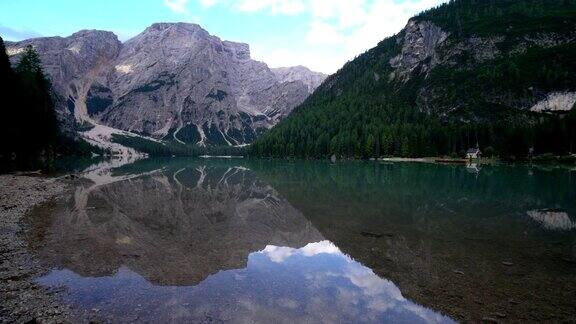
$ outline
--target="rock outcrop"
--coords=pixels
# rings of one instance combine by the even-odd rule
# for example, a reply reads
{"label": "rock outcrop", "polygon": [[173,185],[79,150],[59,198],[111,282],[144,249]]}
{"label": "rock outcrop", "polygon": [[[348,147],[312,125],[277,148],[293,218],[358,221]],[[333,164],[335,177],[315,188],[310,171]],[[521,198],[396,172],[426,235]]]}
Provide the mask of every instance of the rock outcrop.
{"label": "rock outcrop", "polygon": [[68,129],[73,129],[75,120],[82,121],[85,114],[85,104],[83,100],[93,80],[107,71],[110,65],[120,52],[121,44],[116,35],[110,32],[91,30],[82,30],[66,38],[58,37],[37,38],[14,43],[7,43],[7,51],[13,63],[17,62],[27,46],[33,46],[40,56],[44,70],[48,75],[52,83],[53,91],[56,102],[58,116],[61,121],[65,121]]}
{"label": "rock outcrop", "polygon": [[421,71],[428,72],[437,64],[439,59],[436,50],[439,44],[443,43],[447,38],[450,35],[434,24],[428,21],[417,22],[411,19],[408,23],[403,32],[404,36],[401,53],[390,60],[390,64],[396,71],[395,73],[402,78],[406,78],[418,67],[422,67]]}
{"label": "rock outcrop", "polygon": [[321,85],[323,81],[327,78],[327,75],[319,72],[312,71],[306,67],[302,66],[296,66],[294,67],[287,67],[273,68],[272,71],[279,79],[281,83],[288,82],[295,82],[302,81],[308,88],[309,93],[313,93],[316,88]]}
{"label": "rock outcrop", "polygon": [[575,107],[576,101],[576,92],[554,92],[549,94],[546,98],[539,102],[530,109],[531,111],[540,112],[556,112],[569,111]]}
{"label": "rock outcrop", "polygon": [[177,23],[157,23],[149,27],[142,33],[122,44],[113,33],[93,30],[81,31],[65,38],[59,37],[39,38],[8,44],[8,52],[15,63],[27,45],[33,46],[39,53],[45,69],[53,83],[59,117],[72,129],[84,124],[103,125],[144,136],[190,144],[207,145],[241,145],[250,143],[264,130],[273,126],[307,98],[323,79],[323,75],[299,67],[287,76],[279,76],[265,64],[251,59],[248,44],[220,40],[195,24]]}
{"label": "rock outcrop", "polygon": [[[457,35],[452,31],[446,30],[431,21],[420,18],[414,18],[409,21],[404,29],[395,37],[399,53],[391,58],[388,63],[392,71],[387,79],[391,82],[396,81],[403,83],[418,80],[424,84],[419,90],[416,101],[419,110],[445,117],[459,114],[459,106],[465,105],[463,101],[446,105],[443,97],[446,92],[444,83],[436,80],[439,76],[431,76],[431,71],[437,68],[465,72],[478,70],[480,66],[505,58],[512,60],[517,56],[525,55],[528,49],[533,48],[547,49],[573,43],[576,38],[576,33],[570,30],[560,33],[539,32],[514,35],[507,31],[500,34],[481,34]],[[571,110],[576,100],[573,91],[550,91],[530,86],[528,95],[513,93],[506,91],[488,91],[483,94],[482,101],[499,103],[518,110],[550,113],[565,112]],[[478,115],[462,117],[466,119],[484,119]],[[379,79],[379,74],[375,71],[374,80]]]}

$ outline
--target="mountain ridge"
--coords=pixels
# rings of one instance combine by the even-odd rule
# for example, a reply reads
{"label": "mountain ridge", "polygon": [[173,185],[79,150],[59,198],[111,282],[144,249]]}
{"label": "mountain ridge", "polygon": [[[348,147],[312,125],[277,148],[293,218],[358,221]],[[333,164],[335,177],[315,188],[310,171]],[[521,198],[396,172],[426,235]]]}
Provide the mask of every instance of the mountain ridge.
{"label": "mountain ridge", "polygon": [[87,139],[93,143],[102,146],[111,141],[110,132],[123,135],[127,132],[148,138],[161,139],[178,143],[205,146],[219,145],[232,146],[249,144],[263,131],[273,126],[309,95],[311,84],[298,79],[281,81],[265,63],[251,59],[249,45],[245,43],[226,41],[210,34],[199,25],[184,23],[154,23],[139,34],[123,43],[112,32],[95,30],[81,30],[67,37],[44,37],[6,44],[12,63],[16,62],[26,46],[31,45],[37,50],[53,85],[58,116],[69,131],[84,134],[83,129],[95,126],[102,126],[120,130],[120,132],[108,129],[105,133],[97,132]]}

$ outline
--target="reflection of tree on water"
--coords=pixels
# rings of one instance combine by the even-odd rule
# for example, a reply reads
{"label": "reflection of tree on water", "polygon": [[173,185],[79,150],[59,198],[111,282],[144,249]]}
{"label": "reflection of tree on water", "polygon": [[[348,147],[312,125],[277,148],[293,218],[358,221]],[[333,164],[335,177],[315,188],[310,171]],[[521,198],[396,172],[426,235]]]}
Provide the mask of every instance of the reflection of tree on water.
{"label": "reflection of tree on water", "polygon": [[[271,262],[291,260],[296,248],[327,239],[333,242],[344,252],[398,285],[405,297],[465,321],[503,316],[510,321],[576,320],[572,301],[576,298],[576,262],[574,229],[550,231],[564,217],[541,212],[551,207],[560,208],[569,216],[575,213],[576,181],[561,170],[546,171],[526,168],[485,166],[480,173],[469,173],[464,167],[415,164],[348,163],[331,165],[314,162],[245,161],[248,168],[214,162],[197,164],[171,162],[161,171],[100,186],[90,192],[86,201],[86,223],[76,222],[77,212],[69,204],[53,211],[54,218],[45,246],[39,251],[47,263],[68,268],[82,275],[99,276],[112,274],[124,265],[153,283],[180,285],[211,281],[205,277],[221,269],[244,269],[248,255],[260,255],[256,251],[269,254]],[[127,165],[113,170],[112,178],[156,170],[164,164],[143,161],[138,167]],[[63,251],[55,256],[51,251]]]}
{"label": "reflection of tree on water", "polygon": [[[379,275],[395,282],[406,297],[465,321],[480,321],[483,317],[498,318],[497,313],[512,321],[576,320],[572,301],[576,296],[576,230],[567,227],[566,217],[576,212],[576,178],[567,177],[565,170],[544,171],[534,168],[530,176],[525,167],[485,166],[479,174],[469,172],[465,167],[416,164],[345,163],[333,165],[319,163],[298,162],[273,165],[255,163],[251,167],[308,218],[325,238],[333,242],[343,251],[374,270]],[[542,211],[551,206],[562,208],[563,214],[527,214],[528,211]],[[553,224],[565,227],[566,231],[551,231]],[[540,226],[534,219],[548,226]]]}
{"label": "reflection of tree on water", "polygon": [[452,322],[449,318],[407,300],[392,282],[381,278],[342,252],[319,233],[304,216],[267,184],[258,179],[252,171],[243,166],[209,165],[170,165],[138,173],[131,169],[109,169],[87,174],[78,186],[74,197],[50,210],[52,221],[48,228],[36,228],[47,233],[37,251],[43,262],[58,269],[39,280],[43,284],[68,287],[73,301],[85,309],[98,309],[112,321],[132,321],[138,316],[144,321],[204,321],[214,319],[236,322],[258,321],[263,322],[347,321],[364,322],[398,321],[411,322]]}

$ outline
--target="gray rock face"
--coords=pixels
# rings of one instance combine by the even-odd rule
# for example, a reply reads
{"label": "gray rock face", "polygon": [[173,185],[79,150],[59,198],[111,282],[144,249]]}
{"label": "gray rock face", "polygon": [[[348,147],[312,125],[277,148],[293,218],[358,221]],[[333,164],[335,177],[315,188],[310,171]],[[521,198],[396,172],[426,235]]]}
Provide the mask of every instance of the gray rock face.
{"label": "gray rock face", "polygon": [[323,81],[327,78],[327,75],[319,72],[314,72],[303,66],[297,66],[293,67],[289,67],[273,68],[272,71],[279,79],[281,83],[288,82],[293,82],[302,81],[308,88],[309,93],[312,93],[317,87],[321,85]]}
{"label": "gray rock face", "polygon": [[[427,75],[435,66],[444,65],[459,69],[468,68],[487,61],[492,60],[503,55],[497,46],[505,40],[504,36],[481,37],[475,36],[461,39],[450,37],[450,33],[429,21],[422,21],[410,20],[402,32],[402,36],[398,39],[398,43],[401,47],[401,53],[389,60],[390,66],[395,70],[391,78],[398,77],[403,80],[409,79],[414,73]],[[462,56],[469,57],[469,62],[462,62]]]}
{"label": "gray rock face", "polygon": [[108,67],[118,55],[120,51],[121,44],[116,35],[110,32],[91,30],[82,30],[66,38],[58,37],[37,38],[14,43],[7,43],[7,51],[13,63],[17,62],[27,46],[32,45],[40,55],[45,71],[51,79],[56,102],[58,116],[60,120],[65,122],[69,129],[74,127],[76,100],[86,95],[86,84],[103,72],[107,71]]}
{"label": "gray rock face", "polygon": [[[437,64],[438,58],[436,50],[437,46],[445,41],[449,35],[439,27],[428,21],[418,22],[410,20],[404,30],[404,36],[402,49],[400,54],[390,60],[390,65],[396,69],[396,74],[402,78],[406,78],[418,67],[422,67],[422,72],[427,72]],[[430,62],[427,64],[420,64],[426,61]]]}
{"label": "gray rock face", "polygon": [[36,48],[54,85],[60,117],[71,125],[76,121],[100,124],[143,135],[190,144],[209,145],[240,145],[250,143],[264,130],[273,126],[305,100],[320,82],[320,76],[304,68],[295,68],[299,71],[280,78],[266,64],[251,59],[248,44],[223,41],[194,24],[176,23],[158,23],[151,26],[142,33],[122,44],[113,33],[98,31],[81,31],[67,38],[55,37],[34,39],[8,44],[8,51],[15,62],[25,46],[31,45]]}
{"label": "gray rock face", "polygon": [[[414,77],[422,77],[426,80],[434,68],[440,66],[461,71],[474,71],[481,64],[501,58],[512,57],[526,53],[530,47],[547,48],[573,43],[576,38],[576,31],[565,31],[561,33],[542,32],[522,35],[507,35],[506,33],[480,36],[472,34],[462,37],[444,30],[430,21],[425,20],[411,19],[395,40],[400,50],[398,54],[391,58],[388,63],[392,69],[387,78],[389,82],[394,80],[404,82]],[[501,104],[520,110],[528,110],[547,113],[569,111],[574,105],[573,91],[568,91],[561,89],[554,91],[528,88],[533,94],[520,96],[505,91],[501,93],[488,93],[484,94],[483,100]],[[445,92],[444,85],[428,85],[419,89],[416,100],[419,109],[430,114],[446,117],[461,109],[462,104],[440,105],[434,103],[435,99],[441,98]],[[464,120],[486,118],[470,115],[465,115]],[[376,83],[380,80],[380,75],[374,71],[374,79]]]}

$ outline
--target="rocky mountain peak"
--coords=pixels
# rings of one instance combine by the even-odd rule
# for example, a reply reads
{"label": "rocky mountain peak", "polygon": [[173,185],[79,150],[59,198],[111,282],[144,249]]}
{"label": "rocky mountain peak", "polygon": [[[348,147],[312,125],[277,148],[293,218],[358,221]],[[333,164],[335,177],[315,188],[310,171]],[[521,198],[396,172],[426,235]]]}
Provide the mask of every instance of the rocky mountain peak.
{"label": "rocky mountain peak", "polygon": [[308,92],[311,93],[327,78],[327,75],[319,72],[315,72],[301,65],[290,67],[285,67],[275,68],[271,69],[274,74],[278,77],[281,82],[291,82],[300,81],[304,83],[308,89]]}
{"label": "rocky mountain peak", "polygon": [[[82,30],[68,37],[35,39],[9,44],[8,49],[16,62],[19,49],[28,44],[35,46],[54,87],[60,119],[72,127],[76,124],[93,124],[107,131],[106,135],[132,133],[181,143],[204,145],[242,145],[250,143],[264,130],[273,126],[305,100],[325,76],[301,67],[285,69],[286,75],[274,72],[264,63],[251,60],[249,44],[222,40],[210,34],[197,24],[183,23],[156,23],[147,28],[143,32],[122,44],[112,32],[93,30]],[[99,138],[91,132],[84,132],[88,139]]]}
{"label": "rocky mountain peak", "polygon": [[94,30],[81,30],[66,38],[67,49],[73,54],[92,60],[92,64],[102,60],[112,60],[119,54],[121,47],[121,43],[118,38],[114,33],[108,31]]}
{"label": "rocky mountain peak", "polygon": [[251,55],[249,45],[245,43],[234,42],[230,41],[223,41],[224,49],[226,51],[227,51],[232,54],[232,56],[239,60],[247,60],[251,59]]}
{"label": "rocky mountain peak", "polygon": [[119,41],[117,35],[112,32],[108,31],[99,30],[91,29],[87,29],[85,30],[81,30],[72,34],[72,35],[67,38],[73,39],[84,38],[94,38],[107,39]]}
{"label": "rocky mountain peak", "polygon": [[162,34],[167,33],[166,35],[174,36],[197,35],[200,37],[210,37],[209,33],[205,30],[198,24],[177,22],[179,23],[155,23],[150,26],[144,30],[141,34]]}

